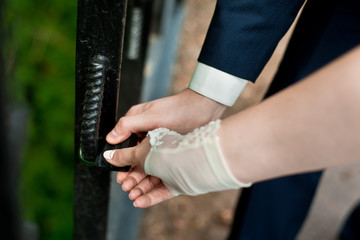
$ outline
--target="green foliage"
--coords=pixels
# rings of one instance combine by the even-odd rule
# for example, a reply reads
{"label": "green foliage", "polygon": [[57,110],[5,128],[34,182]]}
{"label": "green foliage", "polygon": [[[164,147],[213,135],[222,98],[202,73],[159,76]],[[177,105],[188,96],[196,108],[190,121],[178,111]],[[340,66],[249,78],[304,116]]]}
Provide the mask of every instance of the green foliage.
{"label": "green foliage", "polygon": [[10,88],[13,101],[20,102],[26,106],[29,113],[28,125],[27,144],[24,148],[21,173],[21,184],[20,199],[25,219],[35,222],[39,228],[40,239],[71,239],[73,222],[72,216],[73,192],[73,160],[74,156],[73,141],[74,123],[75,53],[76,21],[76,1],[53,0],[49,1],[35,0],[7,0],[5,7],[5,23],[6,31],[5,54],[7,61],[7,66],[10,71]]}

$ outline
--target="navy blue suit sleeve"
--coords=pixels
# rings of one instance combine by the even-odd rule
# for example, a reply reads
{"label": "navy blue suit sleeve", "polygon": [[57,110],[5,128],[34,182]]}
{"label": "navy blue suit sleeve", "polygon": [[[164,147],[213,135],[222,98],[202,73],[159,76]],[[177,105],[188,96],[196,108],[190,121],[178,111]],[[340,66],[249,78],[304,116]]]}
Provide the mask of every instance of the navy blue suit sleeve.
{"label": "navy blue suit sleeve", "polygon": [[254,82],[271,56],[281,38],[282,38],[291,25],[305,0],[218,0],[216,6],[214,14],[205,40],[198,61],[228,73]]}

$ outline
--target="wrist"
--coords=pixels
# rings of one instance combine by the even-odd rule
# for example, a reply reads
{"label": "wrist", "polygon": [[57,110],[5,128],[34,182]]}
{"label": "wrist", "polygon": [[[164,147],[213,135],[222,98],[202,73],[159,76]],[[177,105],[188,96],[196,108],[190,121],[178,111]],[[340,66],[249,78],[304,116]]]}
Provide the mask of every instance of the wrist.
{"label": "wrist", "polygon": [[225,105],[212,99],[193,90],[187,87],[184,91],[185,95],[186,93],[186,98],[194,104],[198,104],[200,109],[201,108],[205,111],[211,113],[211,117],[204,124],[210,121],[216,120],[220,118],[221,118],[228,106]]}
{"label": "wrist", "polygon": [[247,139],[240,137],[236,134],[236,130],[234,129],[235,123],[233,122],[229,124],[229,119],[225,119],[222,123],[220,127],[217,132],[219,139],[218,145],[223,155],[224,162],[225,162],[233,176],[240,182],[255,182],[253,174],[254,174],[252,161],[250,159],[247,154],[254,149],[248,148]]}

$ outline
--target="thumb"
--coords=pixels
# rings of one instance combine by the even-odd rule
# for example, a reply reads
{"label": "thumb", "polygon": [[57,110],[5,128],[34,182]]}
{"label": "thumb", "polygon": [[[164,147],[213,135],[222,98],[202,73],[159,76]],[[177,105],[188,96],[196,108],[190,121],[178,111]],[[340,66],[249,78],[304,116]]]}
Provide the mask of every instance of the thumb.
{"label": "thumb", "polygon": [[146,132],[149,130],[151,130],[151,126],[150,119],[148,120],[144,114],[137,114],[139,115],[125,116],[123,117],[119,119],[119,120],[115,126],[106,137],[106,141],[110,144],[117,144],[124,141],[128,138],[129,138],[132,133]]}
{"label": "thumb", "polygon": [[111,164],[119,167],[131,165],[132,166],[139,166],[143,169],[145,159],[150,150],[150,146],[149,141],[150,140],[146,139],[138,145],[133,147],[126,148],[114,150],[109,150],[104,152],[103,155],[106,160]]}
{"label": "thumb", "polygon": [[134,156],[135,150],[136,147],[129,147],[131,148],[127,148],[116,150],[110,150],[106,151],[103,153],[103,157],[112,165],[119,167],[127,166],[129,165],[133,166],[136,165],[136,160]]}

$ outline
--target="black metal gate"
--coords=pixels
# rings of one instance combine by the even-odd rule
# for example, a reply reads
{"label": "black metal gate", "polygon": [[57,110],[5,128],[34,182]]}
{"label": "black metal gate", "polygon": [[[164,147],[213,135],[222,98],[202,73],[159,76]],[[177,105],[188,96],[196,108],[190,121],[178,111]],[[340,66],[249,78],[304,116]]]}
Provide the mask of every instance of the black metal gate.
{"label": "black metal gate", "polygon": [[[114,181],[111,184],[111,173],[112,167],[102,160],[102,152],[111,146],[105,143],[105,136],[113,127],[118,119],[133,105],[141,100],[145,101],[167,95],[172,64],[175,57],[178,35],[182,20],[182,1],[170,0],[100,0],[78,0],[77,40],[76,45],[76,87],[75,142],[75,177],[74,210],[75,223],[74,234],[74,239],[133,239],[136,235],[136,229],[141,215],[141,211],[133,208],[127,201],[124,206],[124,195]],[[152,71],[146,75],[142,74],[144,67],[148,62],[152,63]],[[118,147],[125,147],[135,144],[130,140]],[[126,208],[126,217],[119,218],[120,212]],[[151,41],[151,36],[156,36],[156,41]],[[161,86],[154,90],[153,85]],[[121,226],[131,226],[126,228]]]}

